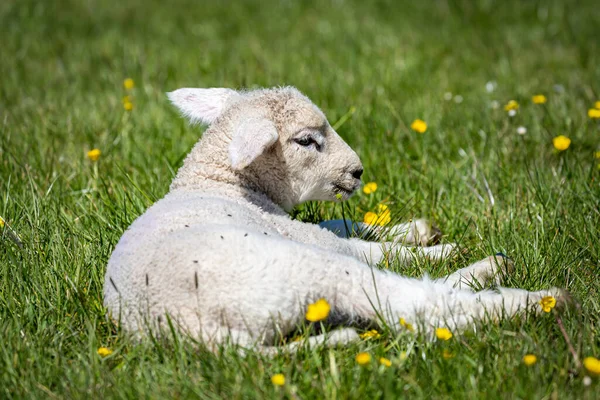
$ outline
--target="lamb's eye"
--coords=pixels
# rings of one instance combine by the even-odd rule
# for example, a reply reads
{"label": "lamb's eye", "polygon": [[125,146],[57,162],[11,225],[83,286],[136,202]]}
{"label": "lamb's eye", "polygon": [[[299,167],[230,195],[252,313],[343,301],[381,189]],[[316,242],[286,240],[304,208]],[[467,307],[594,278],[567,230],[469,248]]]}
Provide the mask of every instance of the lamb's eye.
{"label": "lamb's eye", "polygon": [[304,136],[306,137],[297,138],[293,140],[298,144],[302,146],[310,146],[311,144],[316,143],[314,139],[313,139],[309,136]]}

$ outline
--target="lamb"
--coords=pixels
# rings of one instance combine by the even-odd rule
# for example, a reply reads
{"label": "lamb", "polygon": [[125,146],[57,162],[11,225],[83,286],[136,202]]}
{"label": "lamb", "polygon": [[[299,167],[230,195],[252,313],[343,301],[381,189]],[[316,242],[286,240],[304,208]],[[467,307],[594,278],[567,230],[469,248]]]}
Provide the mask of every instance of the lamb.
{"label": "lamb", "polygon": [[353,230],[365,228],[359,224],[343,221],[329,221],[320,226],[292,220],[287,213],[296,205],[309,200],[344,201],[359,187],[363,168],[357,155],[330,126],[321,110],[295,88],[283,87],[242,92],[223,88],[201,89],[180,89],[168,94],[171,101],[189,119],[209,126],[185,160],[166,196],[148,209],[123,235],[109,260],[104,284],[104,305],[126,331],[141,334],[173,324],[180,330],[213,346],[229,341],[244,347],[272,349],[278,338],[291,332],[304,320],[307,305],[323,297],[332,307],[332,317],[342,322],[343,329],[311,338],[310,343],[343,344],[358,337],[351,322],[359,320],[377,322],[380,317],[390,327],[398,327],[400,317],[428,333],[440,325],[461,330],[486,317],[498,318],[513,315],[537,303],[545,296],[562,296],[557,288],[535,292],[500,287],[495,291],[475,292],[472,288],[511,270],[511,262],[503,256],[492,256],[438,280],[408,278],[371,267],[386,257],[396,257],[406,265],[421,255],[438,261],[449,256],[455,245],[425,246],[439,238],[439,232],[422,220],[393,227],[398,239],[383,244],[349,237]]}

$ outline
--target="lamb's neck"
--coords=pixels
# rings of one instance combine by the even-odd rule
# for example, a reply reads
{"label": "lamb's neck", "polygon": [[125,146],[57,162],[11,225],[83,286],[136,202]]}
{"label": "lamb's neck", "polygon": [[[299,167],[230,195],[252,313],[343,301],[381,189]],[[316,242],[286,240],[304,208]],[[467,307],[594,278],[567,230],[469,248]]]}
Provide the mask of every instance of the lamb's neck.
{"label": "lamb's neck", "polygon": [[228,165],[221,165],[213,163],[209,164],[201,161],[196,161],[190,165],[183,164],[171,186],[171,191],[180,189],[187,190],[201,190],[204,192],[212,192],[216,194],[220,193],[228,196],[235,195],[257,205],[265,211],[277,214],[287,214],[285,207],[269,196],[266,193],[262,188],[245,175],[234,172]]}

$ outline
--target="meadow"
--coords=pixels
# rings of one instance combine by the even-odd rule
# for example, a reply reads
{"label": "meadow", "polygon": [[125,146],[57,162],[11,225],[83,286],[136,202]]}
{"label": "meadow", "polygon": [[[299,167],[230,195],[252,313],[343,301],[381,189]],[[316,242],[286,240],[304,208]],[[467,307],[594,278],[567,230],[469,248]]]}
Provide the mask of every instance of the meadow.
{"label": "meadow", "polygon": [[[7,0],[0,2],[0,398],[6,398],[452,398],[594,399],[600,397],[600,205],[600,14],[596,1],[551,0],[343,1],[55,0]],[[365,168],[364,181],[378,184],[374,193],[359,192],[345,204],[309,203],[295,209],[294,218],[314,222],[349,214],[359,220],[385,203],[395,219],[430,218],[443,230],[445,242],[457,242],[462,250],[450,261],[435,263],[422,260],[410,267],[379,265],[410,276],[440,276],[499,251],[515,260],[516,269],[502,285],[537,290],[554,286],[568,289],[577,303],[573,308],[478,325],[474,329],[432,342],[408,330],[397,333],[376,326],[378,333],[342,349],[315,348],[268,358],[252,353],[242,356],[231,346],[214,355],[201,344],[180,336],[133,341],[107,318],[102,303],[103,276],[110,253],[129,224],[166,193],[171,180],[203,128],[187,124],[169,103],[164,93],[182,86],[252,88],[295,85],[321,107],[342,137],[359,153]],[[371,356],[363,366],[355,358],[361,352]],[[284,374],[283,386],[271,382],[275,374]]]}

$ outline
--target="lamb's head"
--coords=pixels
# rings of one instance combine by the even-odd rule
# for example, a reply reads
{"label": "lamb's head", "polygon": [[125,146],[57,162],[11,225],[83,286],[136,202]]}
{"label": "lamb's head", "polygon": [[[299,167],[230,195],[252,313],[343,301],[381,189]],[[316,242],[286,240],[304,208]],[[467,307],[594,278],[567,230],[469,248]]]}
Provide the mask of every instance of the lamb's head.
{"label": "lamb's head", "polygon": [[[286,87],[242,92],[226,89],[180,89],[168,94],[171,100],[189,119],[210,125],[199,145],[205,144],[206,152],[210,151],[212,160],[229,169],[240,181],[266,194],[276,203],[288,210],[295,205],[308,200],[346,200],[360,185],[360,179],[363,169],[358,156],[331,127],[322,111],[295,88]],[[222,149],[221,160],[214,160],[216,148]],[[197,156],[193,162],[200,162]]]}

